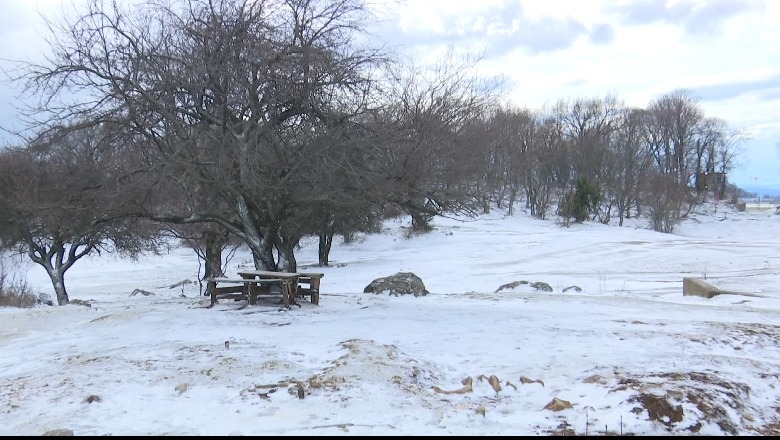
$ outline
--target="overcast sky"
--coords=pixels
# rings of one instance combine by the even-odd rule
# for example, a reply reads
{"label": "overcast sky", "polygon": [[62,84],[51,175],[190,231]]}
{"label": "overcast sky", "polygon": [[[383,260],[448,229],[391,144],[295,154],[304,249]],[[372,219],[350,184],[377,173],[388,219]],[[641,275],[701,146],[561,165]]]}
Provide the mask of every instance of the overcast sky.
{"label": "overcast sky", "polygon": [[[746,130],[752,139],[744,143],[739,167],[732,172],[730,180],[740,186],[780,186],[780,2],[773,0],[631,0],[624,1],[567,0],[373,0],[384,2],[386,20],[378,24],[379,32],[391,45],[420,58],[434,57],[449,45],[485,55],[482,67],[485,73],[505,76],[511,86],[508,97],[516,106],[537,109],[561,99],[604,97],[611,93],[631,106],[646,107],[656,98],[679,88],[691,89],[698,98],[706,116],[722,118],[733,129]],[[61,13],[63,4],[71,4],[71,0],[0,0],[0,59],[16,59],[36,56],[41,50],[40,36],[44,30],[40,14],[55,16]],[[8,126],[15,116],[13,87],[0,88],[0,126]]]}

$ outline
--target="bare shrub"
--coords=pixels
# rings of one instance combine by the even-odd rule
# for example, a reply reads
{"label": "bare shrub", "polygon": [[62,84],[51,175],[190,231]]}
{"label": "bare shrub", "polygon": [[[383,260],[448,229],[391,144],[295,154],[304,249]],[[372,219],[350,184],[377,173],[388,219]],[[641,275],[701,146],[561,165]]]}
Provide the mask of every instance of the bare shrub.
{"label": "bare shrub", "polygon": [[0,307],[8,307],[29,308],[35,306],[37,302],[37,297],[31,291],[25,280],[18,279],[7,267],[1,259],[0,261]]}

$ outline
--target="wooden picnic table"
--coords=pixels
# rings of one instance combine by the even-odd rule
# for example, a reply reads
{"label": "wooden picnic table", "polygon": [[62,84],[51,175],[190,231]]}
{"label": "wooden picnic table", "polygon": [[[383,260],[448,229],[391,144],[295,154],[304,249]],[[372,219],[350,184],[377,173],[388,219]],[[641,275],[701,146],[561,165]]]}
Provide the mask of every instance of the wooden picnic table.
{"label": "wooden picnic table", "polygon": [[[268,279],[281,280],[277,283],[281,284],[282,302],[284,307],[289,308],[294,302],[294,295],[297,290],[297,285],[300,274],[294,273],[257,270],[238,271],[238,273],[243,279],[252,280],[270,280]],[[262,289],[259,293],[266,293],[270,292],[270,285],[266,284],[259,288]],[[250,289],[250,304],[254,304],[252,296],[253,289]],[[256,301],[256,293],[254,299]]]}
{"label": "wooden picnic table", "polygon": [[[307,272],[282,272],[258,270],[245,270],[237,273],[244,279],[255,279],[259,280],[278,279],[285,280],[282,284],[283,304],[287,307],[295,303],[296,296],[309,296],[312,304],[319,305],[319,299],[320,280],[324,275],[323,273]],[[301,288],[300,283],[307,283],[309,288]]]}

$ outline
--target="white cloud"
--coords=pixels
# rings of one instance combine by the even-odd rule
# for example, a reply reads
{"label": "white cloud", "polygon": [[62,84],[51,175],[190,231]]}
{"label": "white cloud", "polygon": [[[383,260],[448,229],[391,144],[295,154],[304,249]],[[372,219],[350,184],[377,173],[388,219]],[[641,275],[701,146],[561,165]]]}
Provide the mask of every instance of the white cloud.
{"label": "white cloud", "polygon": [[[780,126],[776,116],[780,111],[780,84],[771,84],[780,74],[780,2],[729,0],[694,1],[637,0],[620,2],[562,1],[412,2],[401,13],[400,20],[409,20],[421,13],[425,20],[438,22],[435,35],[421,26],[414,29],[414,40],[404,40],[402,35],[394,37],[412,47],[425,47],[419,54],[430,56],[447,43],[455,40],[460,48],[470,48],[477,53],[484,48],[487,57],[482,67],[487,74],[508,76],[514,86],[508,97],[517,105],[534,108],[562,99],[616,95],[630,105],[643,107],[662,95],[681,88],[703,91],[701,105],[707,116],[723,118],[732,127],[761,133],[761,137],[780,139]],[[746,173],[780,173],[780,159],[764,155],[758,160],[746,160],[751,168]],[[447,32],[453,28],[454,16],[466,23],[481,23],[460,32]],[[758,170],[757,162],[766,168],[770,162],[774,171]]]}
{"label": "white cloud", "polygon": [[[460,50],[486,54],[482,67],[486,73],[506,76],[515,85],[508,98],[519,105],[533,108],[562,99],[616,94],[629,105],[643,107],[656,98],[677,88],[702,89],[703,107],[707,116],[719,117],[736,127],[761,127],[766,136],[780,140],[780,129],[776,126],[780,91],[765,81],[780,74],[780,2],[744,0],[677,1],[643,0],[617,2],[607,1],[551,0],[546,1],[458,0],[394,1],[377,1],[386,19],[376,31],[390,44],[425,61],[435,60],[450,44]],[[42,23],[28,18],[37,16],[37,11],[55,15],[65,11],[61,0],[40,0],[33,2],[10,0],[2,18],[7,23],[26,23],[0,29],[0,58],[14,58],[39,53]],[[12,115],[13,97],[6,91],[0,92],[0,115],[7,121]],[[772,157],[775,169],[780,170],[780,161]]]}

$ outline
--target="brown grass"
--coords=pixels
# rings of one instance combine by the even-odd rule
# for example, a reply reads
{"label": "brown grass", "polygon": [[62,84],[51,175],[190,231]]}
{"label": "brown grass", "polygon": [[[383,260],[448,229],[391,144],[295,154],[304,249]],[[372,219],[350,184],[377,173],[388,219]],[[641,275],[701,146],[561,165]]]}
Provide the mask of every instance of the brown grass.
{"label": "brown grass", "polygon": [[31,291],[26,282],[14,279],[7,271],[5,266],[0,261],[0,307],[8,307],[29,308],[35,306],[37,302],[37,297]]}

